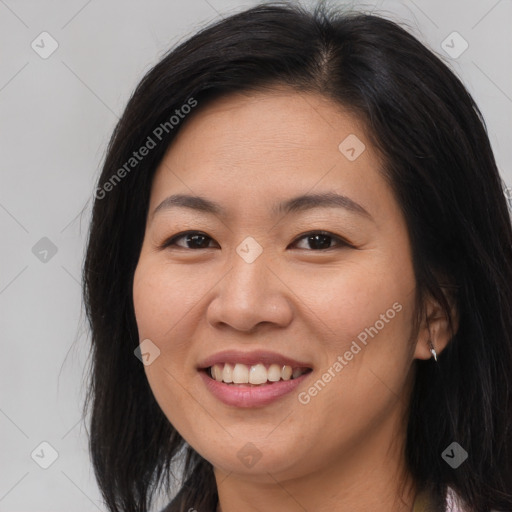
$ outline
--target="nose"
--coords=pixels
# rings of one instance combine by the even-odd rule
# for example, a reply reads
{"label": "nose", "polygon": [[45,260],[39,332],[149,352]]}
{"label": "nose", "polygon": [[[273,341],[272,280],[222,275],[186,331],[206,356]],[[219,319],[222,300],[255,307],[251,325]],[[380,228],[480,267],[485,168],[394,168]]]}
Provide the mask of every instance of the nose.
{"label": "nose", "polygon": [[257,329],[260,324],[271,324],[275,327],[286,327],[291,321],[293,316],[292,299],[293,294],[287,285],[285,280],[266,257],[264,251],[257,259],[250,263],[246,261],[235,252],[230,261],[230,269],[216,287],[216,294],[210,303],[207,310],[207,319],[209,324],[217,328],[228,326],[238,331],[251,332]]}

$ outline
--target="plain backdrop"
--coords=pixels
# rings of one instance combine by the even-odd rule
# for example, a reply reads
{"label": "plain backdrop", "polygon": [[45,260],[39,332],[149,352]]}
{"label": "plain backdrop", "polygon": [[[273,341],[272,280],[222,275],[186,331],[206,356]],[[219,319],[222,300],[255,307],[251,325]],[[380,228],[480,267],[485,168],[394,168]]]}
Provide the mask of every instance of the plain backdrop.
{"label": "plain backdrop", "polygon": [[[0,512],[69,512],[104,511],[87,452],[87,434],[81,412],[84,395],[84,373],[88,352],[88,332],[82,328],[80,276],[92,195],[111,132],[136,84],[167,50],[208,23],[257,3],[232,0],[141,1],[100,0],[42,1],[0,0],[0,92],[1,154],[0,223],[2,237],[0,275],[1,354],[0,369]],[[512,142],[510,134],[512,111],[512,4],[510,0],[449,1],[441,0],[381,1],[363,3],[353,2],[349,5],[407,23],[415,35],[443,58],[463,81],[482,110],[503,180],[512,185]]]}

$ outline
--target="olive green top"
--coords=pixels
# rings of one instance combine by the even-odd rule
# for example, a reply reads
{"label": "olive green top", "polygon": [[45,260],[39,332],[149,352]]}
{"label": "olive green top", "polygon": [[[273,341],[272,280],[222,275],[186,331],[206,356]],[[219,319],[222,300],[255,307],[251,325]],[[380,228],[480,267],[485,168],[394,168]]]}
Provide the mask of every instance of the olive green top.
{"label": "olive green top", "polygon": [[419,493],[416,497],[413,508],[413,512],[434,512],[433,501],[431,495],[426,491],[424,491]]}

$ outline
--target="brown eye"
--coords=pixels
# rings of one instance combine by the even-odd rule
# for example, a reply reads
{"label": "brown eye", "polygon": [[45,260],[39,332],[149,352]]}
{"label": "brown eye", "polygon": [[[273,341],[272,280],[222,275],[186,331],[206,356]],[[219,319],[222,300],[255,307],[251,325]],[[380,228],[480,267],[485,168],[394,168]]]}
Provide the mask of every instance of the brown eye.
{"label": "brown eye", "polygon": [[[174,246],[185,249],[204,249],[208,248],[209,243],[212,239],[207,235],[203,233],[196,231],[190,231],[173,236],[163,244],[162,248],[166,248],[172,246]],[[185,246],[177,243],[177,241],[183,239]]]}
{"label": "brown eye", "polygon": [[[310,249],[318,251],[341,247],[351,247],[351,245],[347,242],[341,238],[331,233],[323,231],[319,231],[315,232],[311,232],[300,236],[294,243],[296,245],[299,240],[305,239]],[[335,244],[333,247],[330,243],[334,240]]]}
{"label": "brown eye", "polygon": [[[307,245],[306,249],[311,250],[316,252],[331,249],[346,247],[355,247],[340,237],[325,231],[314,231],[302,235],[296,239],[293,245],[297,245],[298,241],[305,240]],[[213,247],[209,245],[213,239],[204,233],[197,231],[187,231],[173,236],[162,244],[161,248],[177,247],[183,249],[190,249],[194,250],[201,249],[207,249]],[[177,242],[183,240],[183,242]]]}

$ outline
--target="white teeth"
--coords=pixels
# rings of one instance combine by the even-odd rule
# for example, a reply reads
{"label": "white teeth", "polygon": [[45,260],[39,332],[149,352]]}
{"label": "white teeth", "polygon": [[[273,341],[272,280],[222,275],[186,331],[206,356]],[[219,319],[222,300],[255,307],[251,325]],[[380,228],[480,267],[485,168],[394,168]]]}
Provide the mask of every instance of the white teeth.
{"label": "white teeth", "polygon": [[281,370],[280,366],[276,364],[271,364],[268,370],[268,380],[272,382],[276,382],[280,380],[281,378]]}
{"label": "white teeth", "polygon": [[221,366],[217,364],[215,364],[212,368],[212,377],[216,380],[220,382],[223,380],[223,371]]}
{"label": "white teeth", "polygon": [[210,374],[213,379],[219,382],[239,384],[247,384],[258,385],[265,384],[267,381],[272,382],[277,382],[281,380],[287,381],[291,379],[295,379],[304,374],[306,370],[302,368],[293,368],[288,365],[271,364],[267,369],[265,365],[260,363],[250,366],[241,363],[233,364],[225,363],[227,364],[215,364],[210,369]]}
{"label": "white teeth", "polygon": [[267,382],[267,370],[263,364],[252,365],[249,372],[249,383],[254,384],[262,384]]}
{"label": "white teeth", "polygon": [[225,364],[224,367],[222,375],[222,380],[226,383],[232,383],[233,381],[233,366],[230,364]]}
{"label": "white teeth", "polygon": [[282,367],[281,374],[281,378],[284,380],[290,380],[293,371],[291,366],[285,365]]}
{"label": "white teeth", "polygon": [[246,365],[237,363],[234,368],[233,371],[233,383],[238,384],[248,383],[249,381],[249,370],[247,366]]}

